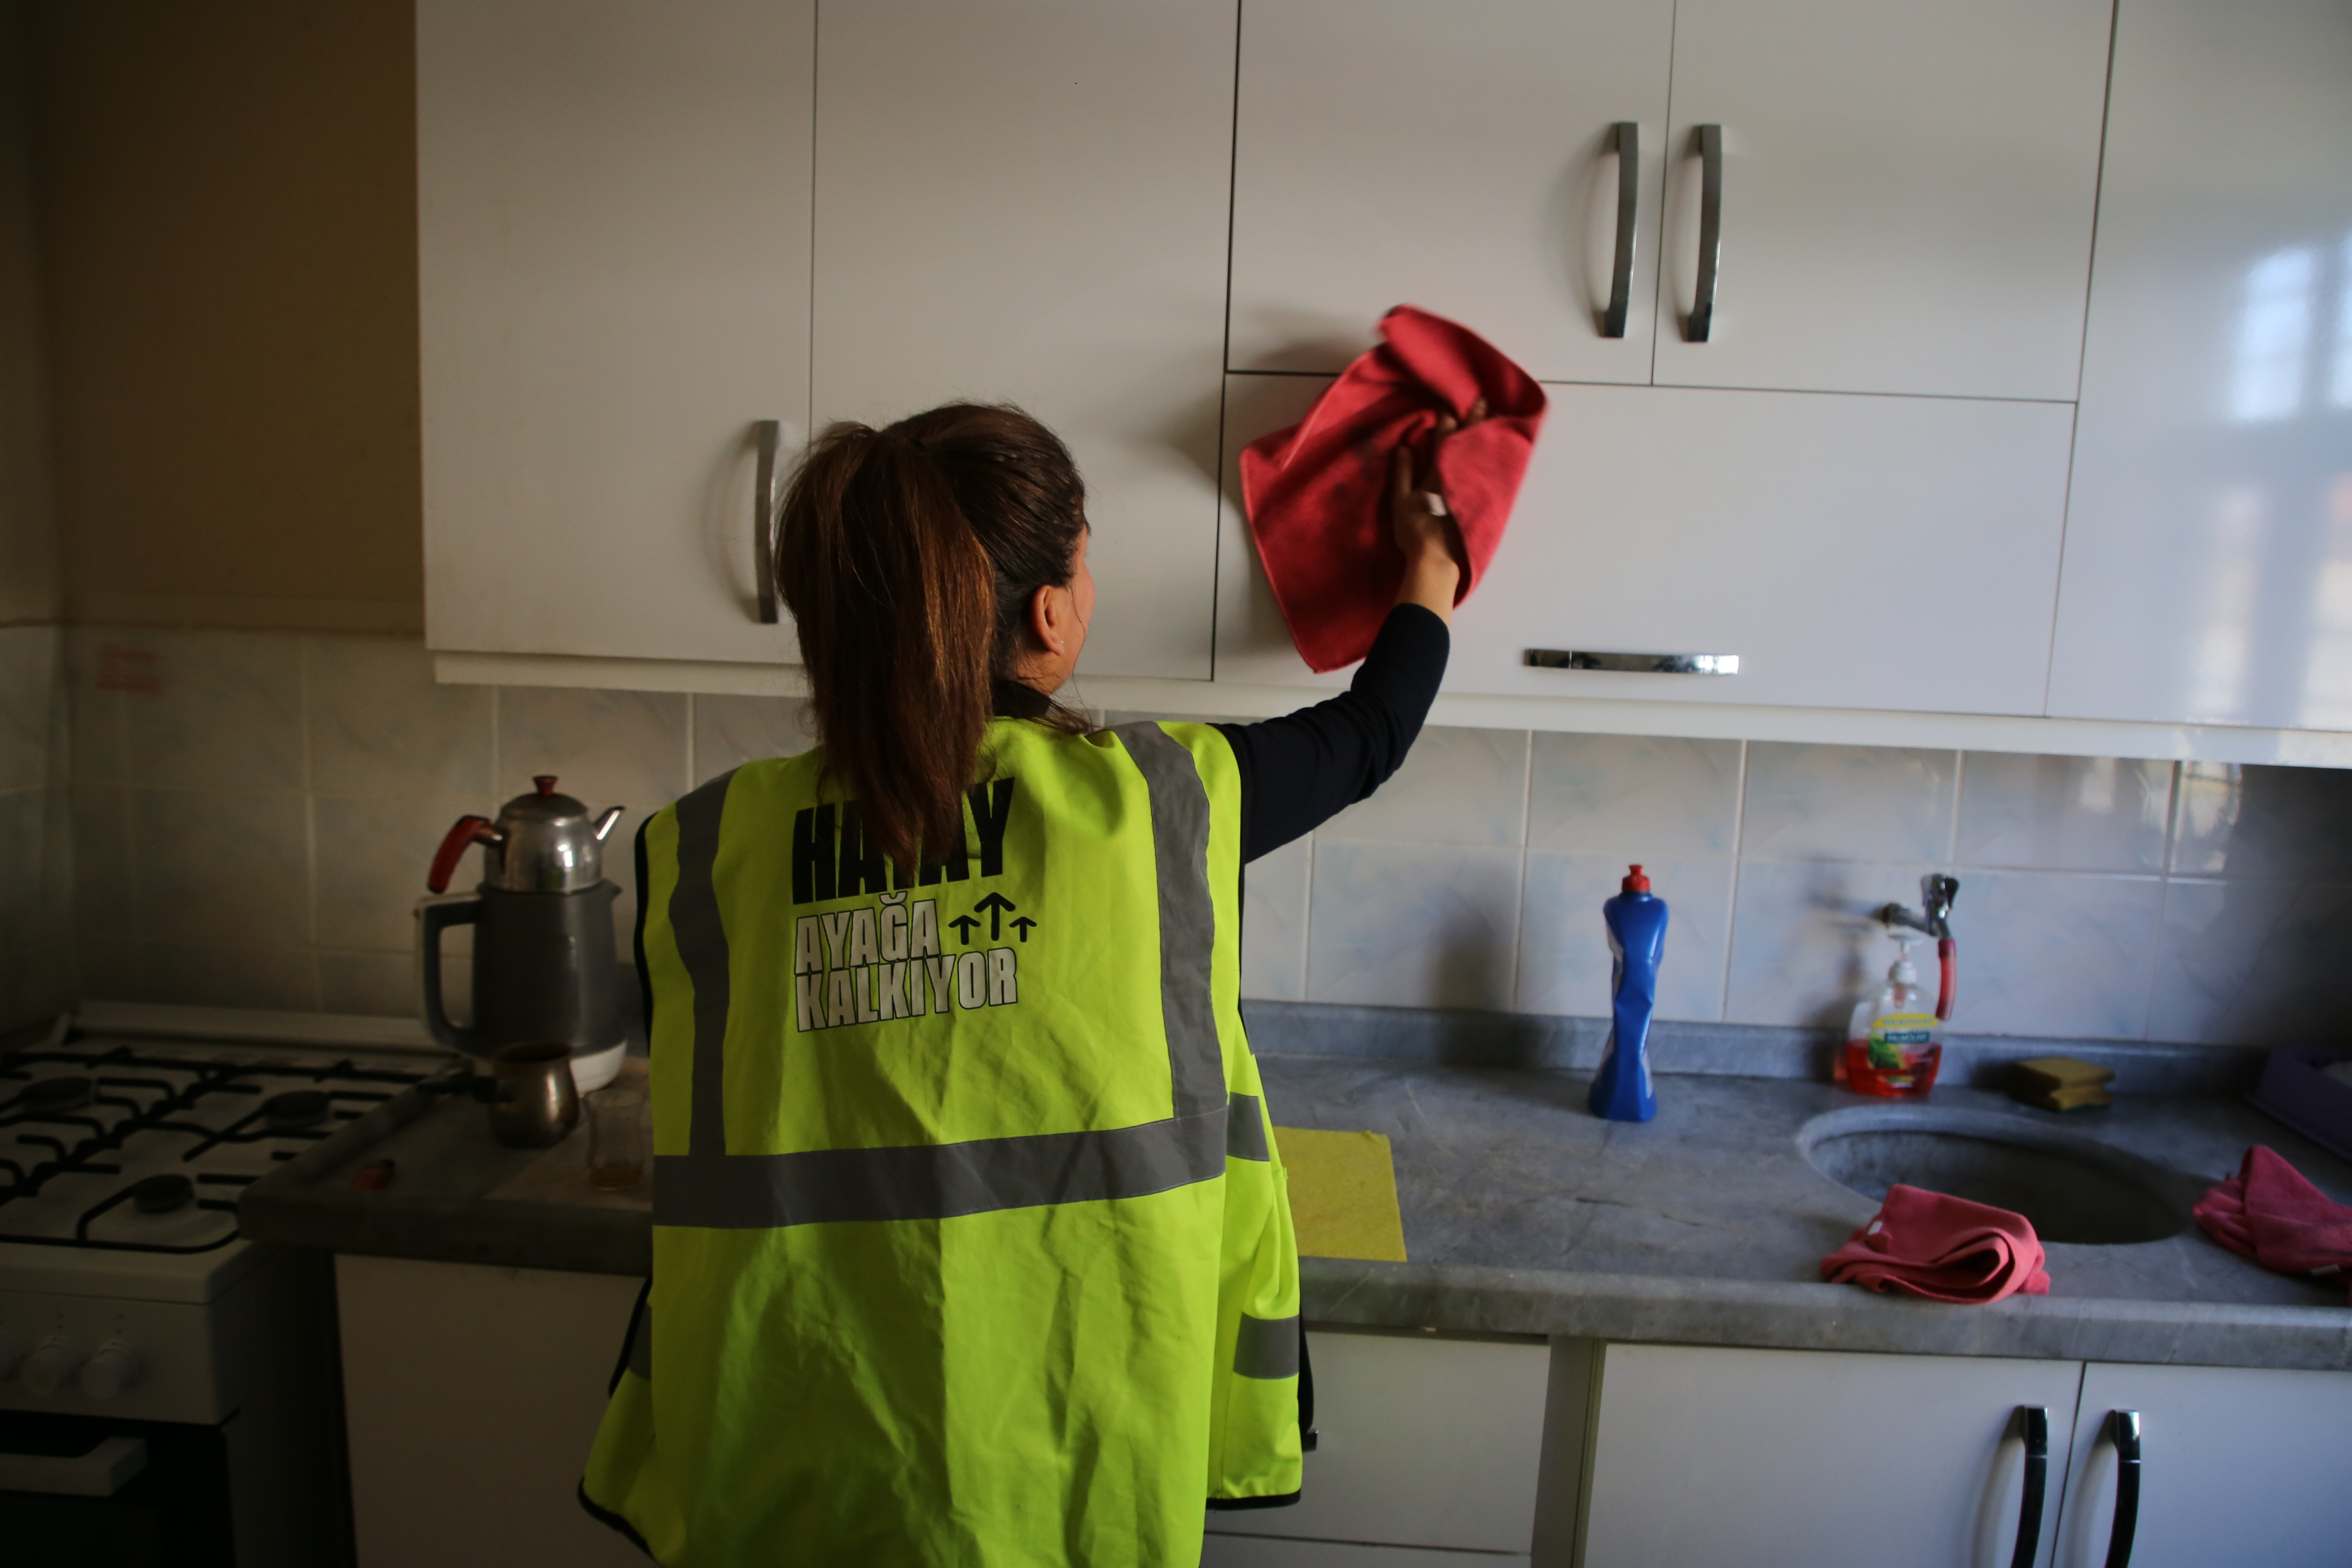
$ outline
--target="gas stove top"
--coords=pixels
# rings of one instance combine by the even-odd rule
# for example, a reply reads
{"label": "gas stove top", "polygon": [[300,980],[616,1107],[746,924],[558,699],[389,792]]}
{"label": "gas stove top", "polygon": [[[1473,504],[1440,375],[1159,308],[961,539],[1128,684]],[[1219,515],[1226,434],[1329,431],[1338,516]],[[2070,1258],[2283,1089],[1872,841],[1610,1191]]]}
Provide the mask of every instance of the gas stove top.
{"label": "gas stove top", "polygon": [[154,1038],[99,1029],[84,1034],[63,1031],[46,1043],[0,1058],[0,1245],[185,1257],[216,1252],[237,1241],[236,1203],[242,1189],[433,1071],[440,1064],[430,1056],[305,1045]]}

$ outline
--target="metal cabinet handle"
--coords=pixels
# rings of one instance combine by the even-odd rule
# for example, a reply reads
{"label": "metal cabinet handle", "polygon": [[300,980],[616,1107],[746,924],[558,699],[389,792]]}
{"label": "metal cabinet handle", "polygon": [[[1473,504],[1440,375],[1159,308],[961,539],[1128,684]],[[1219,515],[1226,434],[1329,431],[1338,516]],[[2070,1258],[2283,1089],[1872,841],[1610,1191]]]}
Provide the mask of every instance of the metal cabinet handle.
{"label": "metal cabinet handle", "polygon": [[752,524],[759,620],[764,624],[777,624],[780,616],[775,574],[776,534],[781,511],[776,489],[778,458],[782,437],[780,420],[761,420],[754,426],[759,448],[752,511]]}
{"label": "metal cabinet handle", "polygon": [[2037,1554],[2045,1500],[2049,1444],[2049,1413],[2045,1407],[2020,1406],[2017,1414],[2023,1426],[2024,1449],[2023,1493],[2011,1568],[2032,1568]]}
{"label": "metal cabinet handle", "polygon": [[1722,127],[1718,124],[1703,124],[1695,128],[1702,163],[1702,187],[1698,267],[1694,306],[1686,322],[1685,340],[1692,342],[1709,342],[1719,274],[1723,172]]}
{"label": "metal cabinet handle", "polygon": [[2134,1543],[2141,1487],[2141,1417],[2137,1411],[2116,1410],[2109,1413],[2110,1433],[2117,1461],[2116,1494],[2105,1568],[2128,1568]]}
{"label": "metal cabinet handle", "polygon": [[1626,334],[1636,231],[1640,177],[1638,123],[1620,121],[1612,126],[1612,141],[1618,162],[1618,199],[1611,290],[1601,332],[1603,337],[1622,340]]}
{"label": "metal cabinet handle", "polygon": [[1733,676],[1739,672],[1739,656],[1720,654],[1642,654],[1530,648],[1525,651],[1525,663],[1529,667],[1633,673],[1684,674]]}

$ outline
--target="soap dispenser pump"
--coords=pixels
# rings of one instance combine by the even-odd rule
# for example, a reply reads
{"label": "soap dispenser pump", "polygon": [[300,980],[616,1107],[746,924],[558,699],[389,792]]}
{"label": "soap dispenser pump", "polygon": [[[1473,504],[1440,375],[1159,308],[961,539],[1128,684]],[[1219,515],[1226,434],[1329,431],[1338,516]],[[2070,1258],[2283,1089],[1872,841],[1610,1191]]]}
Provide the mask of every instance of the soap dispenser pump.
{"label": "soap dispenser pump", "polygon": [[1637,863],[1622,881],[1620,894],[1604,901],[1602,912],[1612,956],[1612,1030],[1588,1101],[1591,1113],[1609,1120],[1642,1122],[1654,1118],[1656,1106],[1647,1050],[1647,1036],[1655,1002],[1657,973],[1668,921],[1667,904],[1650,891],[1650,881]]}

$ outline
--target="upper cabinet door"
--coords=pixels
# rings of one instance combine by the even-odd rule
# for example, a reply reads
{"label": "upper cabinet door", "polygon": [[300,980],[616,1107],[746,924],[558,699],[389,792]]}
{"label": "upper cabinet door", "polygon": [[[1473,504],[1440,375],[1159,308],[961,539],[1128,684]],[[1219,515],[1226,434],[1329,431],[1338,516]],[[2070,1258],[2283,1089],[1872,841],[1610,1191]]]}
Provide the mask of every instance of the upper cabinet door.
{"label": "upper cabinet door", "polygon": [[757,620],[751,531],[755,421],[806,427],[813,0],[700,0],[689,8],[652,7],[629,0],[420,0],[417,9],[421,352],[428,643],[436,649],[795,662],[791,628]]}
{"label": "upper cabinet door", "polygon": [[[1551,388],[1552,408],[1506,535],[1480,584],[1454,618],[1444,689],[1457,693],[2032,715],[2042,710],[2057,574],[2071,419],[2067,405],[1995,400],[1828,396],[1699,389],[1567,386]],[[1235,508],[1229,522],[1221,595],[1219,679],[1246,684],[1342,684],[1347,676],[1310,677],[1291,642]],[[1326,383],[1318,377],[1234,376],[1228,397],[1227,459],[1246,441],[1296,421]],[[1529,667],[1528,651],[1736,656],[1735,676]]]}
{"label": "upper cabinet door", "polygon": [[[1663,279],[1658,291],[1655,380],[1670,384],[2069,400],[2074,398],[2097,176],[2110,0],[1680,0],[1676,7]],[[1696,296],[1706,180],[1695,130],[1720,126],[1718,273],[1706,342],[1685,341]]]}
{"label": "upper cabinet door", "polygon": [[1068,442],[1087,479],[1097,605],[1080,674],[1209,676],[1217,527],[1215,485],[1236,21],[1234,0],[1166,0],[1116,6],[1064,0],[865,0],[824,8],[819,48],[813,398],[818,419],[884,423],[950,399],[1018,402]]}
{"label": "upper cabinet door", "polygon": [[2231,5],[2216,0],[2125,0],[2120,16],[2050,711],[2060,716],[2352,730],[2352,7],[2335,0]]}
{"label": "upper cabinet door", "polygon": [[[1247,0],[1243,15],[1234,164],[1231,366],[1237,370],[1336,372],[1373,341],[1374,323],[1392,305],[1411,302],[1471,325],[1540,379],[1647,383],[1674,4],[1669,0]],[[1622,162],[1612,127],[1633,121],[1639,153],[1622,336],[1603,335],[1618,253]]]}

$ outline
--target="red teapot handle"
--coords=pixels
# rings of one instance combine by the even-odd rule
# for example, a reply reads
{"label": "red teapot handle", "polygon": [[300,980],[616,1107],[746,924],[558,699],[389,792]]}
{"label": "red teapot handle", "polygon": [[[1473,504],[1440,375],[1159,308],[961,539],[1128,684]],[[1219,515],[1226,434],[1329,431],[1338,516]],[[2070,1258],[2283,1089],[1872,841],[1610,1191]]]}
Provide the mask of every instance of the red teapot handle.
{"label": "red teapot handle", "polygon": [[427,879],[428,890],[436,895],[445,893],[460,858],[467,849],[475,843],[492,845],[501,840],[488,818],[469,815],[459,818],[447,833],[434,858]]}

